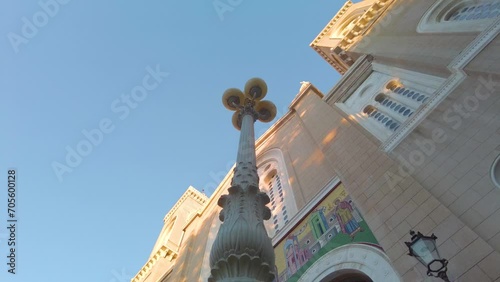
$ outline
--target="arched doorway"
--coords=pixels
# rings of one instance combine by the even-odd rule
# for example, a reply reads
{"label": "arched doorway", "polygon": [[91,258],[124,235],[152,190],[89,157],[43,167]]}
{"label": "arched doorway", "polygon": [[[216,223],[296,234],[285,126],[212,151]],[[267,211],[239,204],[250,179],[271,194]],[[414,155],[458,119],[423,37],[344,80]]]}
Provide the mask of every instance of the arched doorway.
{"label": "arched doorway", "polygon": [[348,244],[332,250],[325,254],[310,266],[299,279],[298,282],[371,282],[375,281],[402,282],[401,278],[392,266],[388,257],[378,248],[364,244]]}
{"label": "arched doorway", "polygon": [[356,270],[344,269],[335,272],[322,279],[320,282],[373,282],[373,280],[365,274]]}

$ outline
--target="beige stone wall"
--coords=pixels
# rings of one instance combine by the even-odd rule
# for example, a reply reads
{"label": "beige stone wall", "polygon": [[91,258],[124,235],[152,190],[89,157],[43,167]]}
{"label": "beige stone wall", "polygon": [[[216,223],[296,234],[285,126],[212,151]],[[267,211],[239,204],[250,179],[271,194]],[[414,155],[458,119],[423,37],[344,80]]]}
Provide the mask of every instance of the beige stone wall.
{"label": "beige stone wall", "polygon": [[419,72],[431,74],[440,76],[449,73],[446,66],[477,36],[478,32],[470,33],[417,33],[417,26],[424,14],[436,1],[404,0],[406,1],[395,1],[370,30],[363,36],[361,40],[348,50],[355,58],[361,54],[370,54],[374,56],[378,62],[408,69]]}
{"label": "beige stone wall", "polygon": [[203,264],[203,259],[206,253],[210,251],[205,249],[206,244],[209,236],[213,236],[216,234],[210,234],[212,231],[210,227],[213,219],[216,214],[213,211],[205,214],[186,229],[185,237],[182,244],[179,257],[176,262],[173,270],[166,281],[199,281]]}
{"label": "beige stone wall", "polygon": [[[433,120],[432,115],[394,151],[389,156],[378,148],[379,144],[371,138],[366,138],[368,133],[350,120],[345,118],[335,105],[327,105],[315,95],[308,95],[294,108],[298,114],[307,109],[316,109],[303,115],[300,122],[305,128],[305,134],[309,134],[317,146],[315,150],[320,151],[324,163],[334,169],[330,174],[337,173],[358,206],[362,211],[368,223],[400,274],[404,277],[405,281],[415,281],[425,277],[425,272],[415,259],[406,255],[407,249],[404,242],[409,240],[408,230],[414,229],[426,234],[434,233],[439,237],[438,241],[443,255],[450,259],[450,277],[465,279],[472,275],[484,278],[480,281],[492,281],[499,278],[500,272],[493,266],[498,263],[500,258],[493,240],[480,235],[480,231],[467,223],[461,216],[463,212],[471,209],[473,202],[484,201],[475,206],[490,216],[491,220],[483,220],[482,227],[489,235],[498,233],[499,219],[496,215],[500,201],[497,197],[498,190],[494,190],[485,174],[493,158],[474,157],[487,165],[477,166],[473,158],[467,164],[468,169],[481,169],[483,183],[472,185],[466,173],[461,173],[462,181],[468,181],[468,185],[461,184],[460,187],[470,187],[467,193],[476,193],[475,188],[483,192],[481,199],[475,198],[469,199],[465,194],[452,205],[443,202],[429,184],[427,178],[435,172],[435,179],[442,179],[440,173],[449,168],[442,166],[440,168],[424,165],[412,175],[393,180],[392,184],[387,182],[387,170],[398,176],[400,164],[396,155],[405,155],[405,150],[414,150],[414,135],[425,135],[426,124]],[[481,150],[495,156],[495,149],[500,142],[494,130],[490,134],[482,133],[483,142],[489,142],[490,146],[484,146]],[[455,163],[455,159],[444,150],[440,152],[445,147],[459,146],[441,144],[429,161],[445,160],[450,163]],[[500,112],[498,107],[494,103],[483,113],[477,113],[478,116],[484,115],[489,117]],[[442,109],[438,108],[434,114],[442,113]],[[492,128],[483,124],[477,128]],[[464,124],[464,128],[476,128]],[[435,123],[430,129],[437,128]],[[447,124],[440,124],[444,129]],[[443,189],[439,184],[436,189]],[[455,212],[458,208],[462,213]],[[500,119],[495,119],[496,124]]]}
{"label": "beige stone wall", "polygon": [[[318,147],[315,138],[315,128],[309,128],[304,124],[302,116],[306,116],[310,113],[320,111],[315,104],[311,104],[306,108],[299,106],[303,103],[300,101],[296,107],[286,114],[291,116],[284,125],[278,129],[264,145],[267,149],[278,148],[284,153],[287,171],[291,179],[289,180],[296,200],[298,210],[302,209],[335,175],[329,162]],[[319,98],[317,90],[312,88],[306,92],[305,99],[309,99],[310,96]],[[262,155],[267,150],[261,149]]]}
{"label": "beige stone wall", "polygon": [[[400,158],[405,158],[414,168],[411,174],[423,193],[430,193],[439,205],[437,210],[430,214],[429,227],[436,226],[433,231],[440,239],[445,256],[451,258],[450,272],[457,276],[467,271],[471,271],[476,275],[487,276],[491,279],[499,279],[500,271],[493,265],[499,265],[500,259],[500,190],[494,187],[489,177],[489,171],[494,159],[500,152],[500,97],[497,92],[491,92],[488,98],[482,99],[475,98],[475,92],[482,78],[488,80],[490,76],[470,72],[469,77],[435,110],[422,122],[420,126],[390,154],[400,164],[405,164]],[[455,106],[463,108],[463,116],[456,113]],[[493,81],[500,82],[500,77],[492,76]],[[485,97],[487,92],[484,88],[480,97]],[[420,155],[422,160],[412,162],[410,158],[417,160]],[[439,138],[433,137],[439,131]],[[480,281],[491,281],[485,278]],[[396,200],[393,205],[400,204]]]}

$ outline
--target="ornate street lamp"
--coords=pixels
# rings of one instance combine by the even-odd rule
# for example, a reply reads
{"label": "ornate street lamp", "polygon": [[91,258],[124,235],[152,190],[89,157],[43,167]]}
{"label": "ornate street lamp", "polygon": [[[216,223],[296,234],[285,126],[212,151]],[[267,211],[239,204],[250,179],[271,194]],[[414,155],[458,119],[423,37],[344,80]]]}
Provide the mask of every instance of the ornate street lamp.
{"label": "ornate street lamp", "polygon": [[271,240],[266,231],[263,221],[271,218],[271,211],[266,205],[271,201],[266,193],[260,191],[256,164],[254,126],[254,121],[270,122],[276,117],[276,108],[274,104],[268,101],[262,101],[267,92],[267,85],[262,79],[252,78],[245,84],[244,93],[238,89],[232,87],[224,92],[222,101],[225,107],[233,112],[232,123],[236,129],[241,130],[236,164],[232,181],[227,195],[222,195],[217,204],[223,208],[218,217],[222,222],[216,238],[212,246],[210,258],[211,275],[207,281],[212,282],[219,281],[228,282],[272,282],[275,277],[274,269],[275,263],[274,251]]}
{"label": "ornate street lamp", "polygon": [[411,238],[411,242],[405,242],[409,249],[409,255],[414,257],[418,259],[420,263],[427,267],[427,275],[430,276],[438,277],[445,281],[450,282],[449,278],[448,278],[446,273],[447,269],[448,260],[441,258],[436,245],[436,241],[437,237],[433,234],[430,236],[425,236],[419,232],[415,233],[412,229],[410,232]]}

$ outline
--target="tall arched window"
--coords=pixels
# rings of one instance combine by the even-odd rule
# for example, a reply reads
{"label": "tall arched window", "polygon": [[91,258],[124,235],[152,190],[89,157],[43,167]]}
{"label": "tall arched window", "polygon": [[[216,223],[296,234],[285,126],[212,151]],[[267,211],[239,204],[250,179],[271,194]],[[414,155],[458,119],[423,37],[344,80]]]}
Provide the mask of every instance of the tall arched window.
{"label": "tall arched window", "polygon": [[288,182],[288,176],[280,150],[276,149],[272,149],[259,158],[258,163],[258,172],[260,179],[260,188],[262,191],[267,193],[271,201],[268,206],[271,210],[271,220],[265,221],[265,225],[269,236],[272,237],[287,224],[288,224],[291,218],[297,213],[297,209],[293,193]]}
{"label": "tall arched window", "polygon": [[500,3],[496,0],[440,0],[435,3],[424,15],[418,25],[417,31],[421,33],[439,33],[462,32],[479,32],[483,30],[496,18],[500,16]]}

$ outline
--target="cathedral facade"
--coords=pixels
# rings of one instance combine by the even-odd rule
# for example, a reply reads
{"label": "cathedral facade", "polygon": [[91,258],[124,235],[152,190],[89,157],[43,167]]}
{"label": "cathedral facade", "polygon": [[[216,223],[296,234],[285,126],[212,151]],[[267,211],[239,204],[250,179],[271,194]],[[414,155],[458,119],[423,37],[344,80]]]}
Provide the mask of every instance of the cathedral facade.
{"label": "cathedral facade", "polygon": [[[311,43],[312,49],[343,76],[328,93],[322,93],[310,83],[304,81],[288,110],[256,143],[257,169],[260,179],[260,189],[269,195],[272,215],[266,226],[276,256],[275,281],[442,281],[425,275],[428,269],[408,254],[409,230],[416,230],[426,235],[435,234],[441,256],[449,260],[448,277],[453,281],[500,281],[500,51],[500,0],[366,0],[355,3],[348,1]],[[210,275],[209,255],[220,225],[218,199],[227,192],[232,176],[231,169],[210,198],[191,186],[164,218],[164,226],[148,260],[131,282],[206,281]]]}

